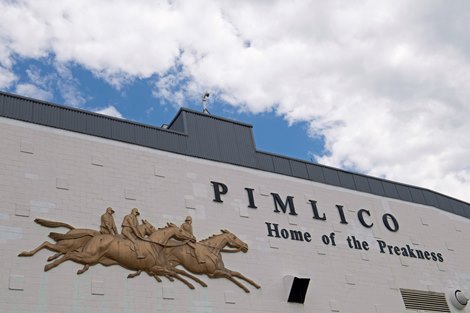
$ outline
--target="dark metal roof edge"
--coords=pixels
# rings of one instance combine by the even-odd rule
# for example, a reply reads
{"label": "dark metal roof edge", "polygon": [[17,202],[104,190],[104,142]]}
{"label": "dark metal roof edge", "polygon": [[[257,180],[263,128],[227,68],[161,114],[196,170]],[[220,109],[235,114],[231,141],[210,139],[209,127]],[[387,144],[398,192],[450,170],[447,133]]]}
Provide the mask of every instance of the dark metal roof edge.
{"label": "dark metal roof edge", "polygon": [[[335,171],[388,183],[398,186],[409,187],[407,188],[418,190],[424,194],[426,192],[430,193],[434,196],[438,196],[461,203],[467,206],[463,213],[459,214],[440,204],[438,198],[436,198],[437,204],[430,204],[426,201],[422,202],[413,199],[406,200],[383,194],[382,196],[388,198],[401,200],[407,202],[431,206],[464,217],[470,218],[470,204],[464,201],[424,188],[379,178],[332,167],[294,158],[258,150],[253,152],[284,159],[288,161],[293,161],[302,163],[306,165],[311,165]],[[248,168],[260,170],[268,172],[315,182],[316,180],[308,178],[299,177],[293,174],[291,168],[290,173],[281,173],[275,170],[264,169],[256,165],[253,166],[244,164],[236,163],[221,159],[203,157],[191,154],[186,151],[161,149],[163,148],[150,146],[133,141],[128,141],[105,137],[91,133],[72,130],[26,120],[20,118],[22,121],[46,126],[103,138],[127,143],[145,147],[189,156]],[[0,95],[28,101],[33,103],[46,105],[93,116],[97,116],[108,119],[112,121],[134,125],[152,129],[163,132],[170,133],[180,136],[188,137],[190,134],[180,132],[113,117],[97,113],[71,107],[69,107],[18,95],[0,91]],[[186,108],[180,108],[178,112],[170,125],[175,121],[182,112],[186,112],[202,116],[240,125],[246,127],[252,128],[254,126],[247,124],[206,114]],[[361,191],[347,186],[332,184],[328,182],[319,182],[325,184],[356,191]],[[375,195],[380,195],[373,192],[363,191]],[[15,119],[15,117],[5,116],[7,118]]]}
{"label": "dark metal roof edge", "polygon": [[46,101],[32,98],[11,93],[3,91],[0,91],[0,95],[4,95],[10,97],[33,102],[58,108],[81,113],[94,116],[97,116],[111,120],[117,121],[123,123],[154,129],[160,131],[167,132],[182,136],[186,136],[188,134],[177,131],[155,126],[134,121],[127,120],[122,118],[115,117],[104,114],[99,113],[86,110],[64,105],[62,105]]}
{"label": "dark metal roof edge", "polygon": [[[379,177],[371,176],[362,173],[354,172],[326,165],[315,163],[300,159],[286,156],[261,150],[256,150],[256,152],[277,157],[302,163],[329,169],[339,172],[343,172],[344,173],[378,180],[382,182],[385,182],[405,187],[418,189],[422,191],[427,191],[437,195],[441,196],[457,201],[461,203],[470,205],[470,204],[462,200],[441,193],[433,190],[422,187],[411,185],[406,183],[398,182]],[[284,175],[297,178],[296,176],[279,173],[276,172],[276,174]],[[339,187],[349,189],[349,188],[334,185],[335,187]],[[328,184],[327,182],[322,184]],[[410,202],[409,200],[405,202]],[[306,179],[310,181],[312,180]]]}
{"label": "dark metal roof edge", "polygon": [[[427,191],[462,203],[470,205],[470,203],[464,201],[444,194],[433,190],[422,187],[415,186],[405,183],[398,182],[384,178],[380,177],[371,176],[361,173],[350,171],[335,167],[318,163],[315,163],[300,159],[261,150],[255,150],[257,152],[285,159],[289,161],[290,160],[320,167],[325,168],[336,171],[363,177],[366,178],[370,178],[379,180],[383,182],[410,188],[415,188],[423,191]],[[286,176],[291,176],[290,174]]]}
{"label": "dark metal roof edge", "polygon": [[202,116],[208,118],[210,118],[226,122],[231,123],[250,128],[252,128],[254,127],[250,124],[245,123],[230,119],[222,117],[216,116],[210,114],[206,114],[202,112],[197,111],[192,109],[182,107],[177,114],[177,116],[178,116],[180,112],[186,112]]}
{"label": "dark metal roof edge", "polygon": [[169,127],[170,129],[173,124],[178,118],[181,113],[182,113],[183,109],[183,108],[180,107],[180,108],[177,113],[176,113],[174,117],[168,125],[168,129]]}

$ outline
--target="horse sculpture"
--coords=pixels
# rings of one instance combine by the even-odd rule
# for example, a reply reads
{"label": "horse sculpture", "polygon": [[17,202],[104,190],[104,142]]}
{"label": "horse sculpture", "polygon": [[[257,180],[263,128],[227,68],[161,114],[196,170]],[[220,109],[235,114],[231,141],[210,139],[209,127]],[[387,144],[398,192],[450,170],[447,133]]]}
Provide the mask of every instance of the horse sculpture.
{"label": "horse sculpture", "polygon": [[67,252],[78,250],[82,248],[93,236],[101,234],[97,230],[76,228],[66,223],[47,220],[37,218],[34,220],[36,223],[46,227],[54,228],[63,227],[70,229],[67,233],[63,234],[52,232],[48,236],[57,242],[54,244],[47,241],[44,242],[36,248],[30,251],[24,251],[18,255],[23,257],[27,256],[32,256],[42,249],[47,249],[57,253],[47,259],[51,261],[64,254]]}
{"label": "horse sculpture", "polygon": [[[205,262],[198,262],[192,249],[189,245],[182,245],[175,247],[168,247],[163,250],[166,256],[167,261],[169,265],[175,267],[180,265],[189,271],[196,274],[205,274],[211,278],[227,278],[249,294],[250,290],[234,278],[235,277],[244,280],[258,289],[261,287],[252,280],[237,272],[225,268],[222,258],[221,252],[237,252],[241,251],[245,253],[248,251],[248,245],[235,236],[235,235],[227,230],[221,230],[222,234],[217,234],[196,243],[200,252],[200,258]],[[234,249],[228,250],[223,249],[227,246]],[[182,270],[175,269],[177,272]]]}
{"label": "horse sculpture", "polygon": [[[194,289],[194,286],[179,275],[182,274],[192,278],[203,286],[207,286],[204,282],[183,271],[178,270],[177,274],[171,267],[167,267],[165,256],[162,250],[170,238],[186,241],[194,240],[194,236],[181,229],[174,224],[168,223],[166,227],[157,229],[144,219],[143,223],[138,226],[140,232],[149,238],[137,241],[144,255],[144,259],[137,259],[135,253],[133,244],[128,240],[120,236],[115,236],[96,232],[93,236],[89,235],[87,231],[83,231],[81,237],[75,233],[70,236],[66,236],[64,240],[78,240],[83,244],[83,236],[88,239],[82,247],[69,243],[69,251],[64,251],[66,249],[56,250],[53,244],[43,244],[34,250],[29,252],[23,252],[18,256],[29,256],[44,248],[61,253],[65,253],[62,257],[46,265],[44,270],[48,271],[66,261],[70,260],[85,266],[76,273],[81,274],[88,270],[90,265],[94,265],[99,263],[106,266],[118,264],[125,268],[137,271],[135,274],[129,274],[128,279],[138,275],[143,271],[161,281],[158,276],[167,276],[171,281],[173,277],[186,284],[189,288]],[[79,237],[74,239],[68,237]]]}
{"label": "horse sculpture", "polygon": [[[144,236],[136,242],[145,258],[137,258],[135,250],[136,248],[132,242],[120,235],[102,234],[96,230],[75,228],[65,223],[40,219],[35,219],[35,222],[43,226],[52,228],[63,227],[70,229],[67,233],[63,234],[52,232],[48,235],[57,242],[55,243],[46,241],[33,250],[21,252],[19,256],[32,256],[44,248],[57,253],[47,259],[50,263],[46,264],[43,270],[48,271],[68,260],[84,265],[82,269],[78,270],[76,274],[82,274],[91,266],[99,263],[106,266],[119,265],[135,272],[128,275],[128,278],[133,278],[144,272],[161,282],[160,276],[164,276],[171,280],[177,279],[193,290],[193,285],[181,276],[192,279],[204,287],[208,287],[202,280],[189,273],[204,274],[211,278],[227,278],[246,292],[251,292],[237,278],[245,281],[257,288],[261,286],[240,273],[225,268],[222,258],[221,252],[248,252],[248,245],[227,230],[221,230],[221,234],[214,235],[202,241],[189,245],[189,241],[193,242],[195,239],[193,235],[172,223],[167,223],[166,227],[157,229],[146,220],[141,224],[137,226],[138,232]],[[199,258],[195,257],[197,249]],[[177,267],[182,266],[185,270]]]}

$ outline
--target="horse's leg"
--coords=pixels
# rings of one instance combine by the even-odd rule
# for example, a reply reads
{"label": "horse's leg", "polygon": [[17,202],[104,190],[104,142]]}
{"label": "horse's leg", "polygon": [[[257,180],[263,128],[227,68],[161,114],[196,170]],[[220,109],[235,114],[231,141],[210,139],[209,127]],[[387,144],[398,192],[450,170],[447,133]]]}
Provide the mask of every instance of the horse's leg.
{"label": "horse's leg", "polygon": [[65,253],[74,251],[78,252],[83,248],[83,244],[78,244],[75,242],[70,244],[70,240],[63,240],[65,241],[61,241],[55,245],[57,249],[55,250],[59,252],[48,258],[47,261],[50,262],[56,259]]}
{"label": "horse's leg", "polygon": [[57,252],[61,251],[56,248],[56,244],[53,244],[47,241],[46,241],[44,242],[36,248],[30,251],[25,251],[21,252],[18,256],[22,257],[31,256],[33,255],[44,248],[54,252]]}
{"label": "horse's leg", "polygon": [[234,271],[233,271],[226,269],[231,276],[237,277],[243,280],[244,280],[252,285],[258,289],[261,288],[259,285],[252,280],[246,277],[242,274],[238,272]]}
{"label": "horse's leg", "polygon": [[164,275],[169,281],[174,282],[174,278],[168,275]]}
{"label": "horse's leg", "polygon": [[181,275],[183,275],[187,277],[192,279],[201,285],[201,286],[206,287],[207,287],[207,284],[203,281],[196,277],[183,270],[176,268],[172,269],[177,273]]}
{"label": "horse's leg", "polygon": [[58,259],[53,262],[46,265],[45,264],[44,271],[48,271],[64,262],[68,260],[69,260],[69,253],[66,253],[65,255]]}
{"label": "horse's leg", "polygon": [[156,275],[153,271],[146,271],[146,273],[150,276],[155,278],[158,282],[162,282],[162,280],[158,277],[157,273]]}
{"label": "horse's leg", "polygon": [[226,278],[231,281],[246,292],[246,293],[250,293],[249,289],[248,289],[242,284],[236,280],[228,273],[222,270],[217,270],[213,273],[207,275],[211,278]]}
{"label": "horse's leg", "polygon": [[129,274],[127,277],[129,280],[129,278],[133,278],[140,275],[142,271],[143,270],[138,270],[137,272]]}
{"label": "horse's leg", "polygon": [[82,252],[67,252],[64,256],[45,266],[44,271],[48,271],[53,268],[68,260],[72,260],[72,261],[77,263],[86,265],[87,264],[96,264],[102,256],[102,252],[98,255],[92,255],[86,254]]}
{"label": "horse's leg", "polygon": [[186,284],[189,288],[194,289],[194,286],[182,278],[176,275],[176,273],[172,270],[174,269],[169,270],[164,267],[160,266],[155,266],[147,272],[149,275],[155,277],[159,283],[162,280],[157,276],[164,276],[173,282],[175,278],[181,281]]}
{"label": "horse's leg", "polygon": [[49,257],[47,260],[49,262],[50,262],[56,259],[62,255],[64,254],[60,252],[55,254],[54,255]]}
{"label": "horse's leg", "polygon": [[189,287],[191,289],[195,289],[194,285],[193,285],[190,283],[188,281],[177,274],[176,273],[173,273],[169,275],[172,276],[178,280],[179,280]]}
{"label": "horse's leg", "polygon": [[77,271],[78,276],[79,275],[85,272],[89,269],[89,264],[85,264],[83,268]]}

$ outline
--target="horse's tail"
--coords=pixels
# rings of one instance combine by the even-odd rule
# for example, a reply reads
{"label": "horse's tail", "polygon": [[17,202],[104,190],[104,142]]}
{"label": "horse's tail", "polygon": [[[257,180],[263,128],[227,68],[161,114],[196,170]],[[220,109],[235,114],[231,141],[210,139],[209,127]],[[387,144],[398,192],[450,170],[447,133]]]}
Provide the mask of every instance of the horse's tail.
{"label": "horse's tail", "polygon": [[49,237],[57,242],[59,241],[71,239],[77,239],[82,238],[88,236],[93,237],[93,234],[87,232],[72,234],[64,234],[53,232],[52,231],[49,235]]}
{"label": "horse's tail", "polygon": [[75,229],[74,227],[66,223],[53,221],[36,218],[34,221],[38,224],[47,227],[52,228],[63,227],[67,228],[71,230]]}

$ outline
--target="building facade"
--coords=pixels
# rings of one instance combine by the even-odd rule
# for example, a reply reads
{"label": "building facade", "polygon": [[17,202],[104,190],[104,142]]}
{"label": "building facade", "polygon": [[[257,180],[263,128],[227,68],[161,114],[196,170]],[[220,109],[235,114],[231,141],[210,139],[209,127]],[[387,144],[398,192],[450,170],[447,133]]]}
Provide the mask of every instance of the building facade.
{"label": "building facade", "polygon": [[[149,126],[8,94],[0,93],[0,312],[364,312],[470,312],[466,299],[470,291],[470,204],[429,190],[343,171],[256,150],[250,125],[181,108],[167,128]],[[119,234],[124,218],[137,208],[141,239],[134,245],[122,235],[99,233],[103,215],[109,206],[114,211],[113,218]],[[152,242],[154,229],[142,222],[164,229],[182,225],[189,215],[192,220],[192,232],[197,242],[184,239]],[[64,250],[54,250],[54,246],[29,253],[47,240],[51,245],[71,242]],[[147,254],[140,260],[136,246],[146,241],[140,250]],[[127,278],[141,269],[139,277]],[[56,259],[48,261],[56,253]]]}

